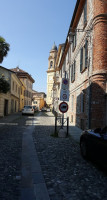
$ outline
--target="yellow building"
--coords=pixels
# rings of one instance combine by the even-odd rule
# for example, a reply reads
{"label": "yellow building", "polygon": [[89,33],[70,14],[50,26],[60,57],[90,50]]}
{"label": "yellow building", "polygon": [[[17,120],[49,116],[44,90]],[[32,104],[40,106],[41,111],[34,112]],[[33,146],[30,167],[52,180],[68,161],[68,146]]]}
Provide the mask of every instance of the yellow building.
{"label": "yellow building", "polygon": [[18,112],[20,109],[20,92],[22,85],[22,84],[18,78],[15,73],[11,73],[11,113],[16,112]]}
{"label": "yellow building", "polygon": [[19,78],[22,83],[24,83],[25,88],[24,95],[24,104],[22,105],[32,105],[32,91],[33,83],[35,82],[33,78],[29,74],[18,67],[11,69],[12,71],[16,73],[17,77]]}
{"label": "yellow building", "polygon": [[22,84],[20,92],[20,110],[21,112],[24,106],[24,99],[25,101],[24,95],[26,87],[24,83],[20,80]]}
{"label": "yellow building", "polygon": [[46,101],[45,97],[46,97],[45,93],[41,92],[38,92],[33,90],[33,91],[32,95],[33,93],[32,100],[33,98],[32,105],[37,107],[38,110],[40,110],[46,105]]}
{"label": "yellow building", "polygon": [[0,67],[0,77],[2,77],[8,82],[10,86],[10,90],[5,94],[6,93],[0,93],[0,116],[2,117],[11,113],[17,112],[19,111],[20,95],[20,91],[22,84],[14,72],[12,72],[12,71],[1,66]]}

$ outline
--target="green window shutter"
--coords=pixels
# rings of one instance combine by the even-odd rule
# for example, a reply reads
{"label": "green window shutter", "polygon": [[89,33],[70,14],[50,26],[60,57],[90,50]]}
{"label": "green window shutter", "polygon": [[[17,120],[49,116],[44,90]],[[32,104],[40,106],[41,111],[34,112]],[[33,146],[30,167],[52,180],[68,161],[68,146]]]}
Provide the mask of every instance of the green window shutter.
{"label": "green window shutter", "polygon": [[83,48],[81,48],[80,53],[80,73],[82,71],[83,65]]}
{"label": "green window shutter", "polygon": [[85,48],[85,68],[89,67],[87,66],[88,62],[87,64],[88,58],[88,41],[86,39]]}

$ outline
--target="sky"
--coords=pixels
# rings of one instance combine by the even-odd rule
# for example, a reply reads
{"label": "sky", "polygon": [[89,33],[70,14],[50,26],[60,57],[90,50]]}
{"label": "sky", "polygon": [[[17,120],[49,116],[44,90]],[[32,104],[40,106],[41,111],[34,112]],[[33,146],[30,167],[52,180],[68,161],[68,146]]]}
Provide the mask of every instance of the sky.
{"label": "sky", "polygon": [[47,0],[0,0],[0,34],[6,41],[6,42],[10,44],[10,50],[1,65],[2,66],[9,69],[14,68],[18,66],[23,70],[29,73],[35,81],[33,85],[33,89],[39,92],[47,92],[47,75],[46,71],[48,70],[48,61],[49,53],[55,41],[55,43],[58,48],[58,45],[65,42],[72,17],[75,8],[76,0],[53,0],[55,1]]}

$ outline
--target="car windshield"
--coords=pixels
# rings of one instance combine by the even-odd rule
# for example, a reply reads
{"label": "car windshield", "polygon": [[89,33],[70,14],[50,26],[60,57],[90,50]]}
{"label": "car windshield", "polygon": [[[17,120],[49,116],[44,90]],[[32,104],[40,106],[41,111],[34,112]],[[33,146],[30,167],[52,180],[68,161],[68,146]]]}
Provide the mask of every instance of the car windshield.
{"label": "car windshield", "polygon": [[24,109],[32,109],[32,106],[24,106]]}

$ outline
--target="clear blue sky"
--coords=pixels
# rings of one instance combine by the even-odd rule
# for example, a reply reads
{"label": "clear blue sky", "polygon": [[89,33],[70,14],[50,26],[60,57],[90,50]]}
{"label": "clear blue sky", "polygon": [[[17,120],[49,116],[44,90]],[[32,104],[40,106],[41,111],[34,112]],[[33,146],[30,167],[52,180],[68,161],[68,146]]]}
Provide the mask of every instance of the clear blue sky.
{"label": "clear blue sky", "polygon": [[47,84],[46,86],[47,80],[47,74],[46,72],[48,68],[48,61],[49,53],[51,49],[54,42],[58,45],[65,42],[74,9],[77,0],[53,0],[55,1],[47,0],[0,0],[0,36],[4,37],[6,41],[10,44],[10,51],[8,52],[8,56],[4,58],[4,60],[1,65],[9,69],[17,66],[32,75],[35,81],[34,86],[33,84],[33,89],[42,92],[46,92]]}

